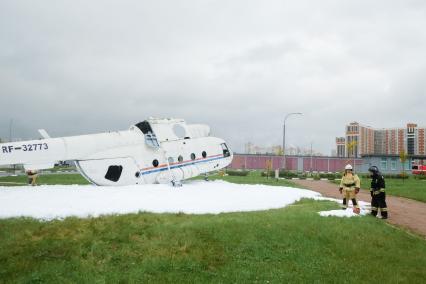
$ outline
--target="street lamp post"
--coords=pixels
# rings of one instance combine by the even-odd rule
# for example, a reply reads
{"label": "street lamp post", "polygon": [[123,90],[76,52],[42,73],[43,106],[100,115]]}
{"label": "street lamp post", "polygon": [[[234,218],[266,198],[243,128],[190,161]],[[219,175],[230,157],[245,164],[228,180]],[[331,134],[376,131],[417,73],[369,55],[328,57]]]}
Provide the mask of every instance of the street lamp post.
{"label": "street lamp post", "polygon": [[296,113],[290,113],[285,116],[283,126],[283,168],[285,171],[286,165],[286,156],[285,149],[286,145],[285,141],[286,131],[286,121],[290,116],[295,115],[303,115],[303,113],[297,112],[298,113],[294,112]]}
{"label": "street lamp post", "polygon": [[[10,120],[9,129],[9,142],[12,142],[12,133],[13,119]],[[13,174],[17,173],[16,172],[16,166],[14,163],[13,168]]]}
{"label": "street lamp post", "polygon": [[9,142],[12,142],[12,131],[13,119],[11,119],[9,125]]}

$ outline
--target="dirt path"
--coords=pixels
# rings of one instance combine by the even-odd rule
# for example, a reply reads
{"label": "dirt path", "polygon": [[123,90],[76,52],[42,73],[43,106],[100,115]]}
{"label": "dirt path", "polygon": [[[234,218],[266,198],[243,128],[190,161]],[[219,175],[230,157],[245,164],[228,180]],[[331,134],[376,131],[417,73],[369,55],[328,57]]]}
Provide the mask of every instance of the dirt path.
{"label": "dirt path", "polygon": [[[388,223],[396,225],[409,229],[426,237],[426,203],[400,197],[396,197],[387,195],[386,200],[389,211],[389,216]],[[338,185],[332,183],[327,181],[296,180],[293,182],[303,187],[320,193],[324,196],[341,199],[342,197],[338,190]],[[369,191],[365,190],[361,190],[357,198],[362,201],[371,202],[371,197]]]}

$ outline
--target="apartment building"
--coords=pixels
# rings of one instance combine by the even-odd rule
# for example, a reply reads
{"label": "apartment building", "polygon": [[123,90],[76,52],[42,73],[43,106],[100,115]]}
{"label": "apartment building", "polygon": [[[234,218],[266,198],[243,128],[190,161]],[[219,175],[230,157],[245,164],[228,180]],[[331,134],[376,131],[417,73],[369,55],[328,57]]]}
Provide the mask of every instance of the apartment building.
{"label": "apartment building", "polygon": [[345,137],[337,137],[336,140],[336,145],[337,147],[336,152],[336,156],[339,157],[346,157],[345,148],[346,150],[346,141]]}
{"label": "apartment building", "polygon": [[[426,139],[425,135],[426,127],[418,127],[418,125],[413,123],[408,123],[405,128],[387,128],[377,129],[370,126],[361,125],[357,122],[351,122],[346,128],[345,137],[337,137],[336,140],[336,147],[338,154],[344,152],[346,157],[359,157],[362,155],[399,155],[402,151],[410,155],[426,155],[425,147]],[[343,146],[345,150],[341,150]],[[343,142],[343,138],[346,140]]]}

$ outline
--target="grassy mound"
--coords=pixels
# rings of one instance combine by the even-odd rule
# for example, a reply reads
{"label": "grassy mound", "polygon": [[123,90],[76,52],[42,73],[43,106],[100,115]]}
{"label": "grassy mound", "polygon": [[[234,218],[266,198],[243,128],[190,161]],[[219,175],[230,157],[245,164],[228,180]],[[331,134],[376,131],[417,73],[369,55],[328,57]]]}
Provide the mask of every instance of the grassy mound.
{"label": "grassy mound", "polygon": [[145,213],[87,219],[69,218],[63,221],[41,222],[30,219],[10,219],[0,221],[0,279],[5,282],[45,282],[49,283],[68,282],[80,283],[107,282],[201,283],[210,282],[237,283],[256,282],[310,282],[357,283],[366,281],[383,283],[394,282],[421,283],[426,277],[426,242],[422,239],[390,226],[373,217],[346,218],[320,217],[317,211],[337,208],[336,203],[303,200],[295,205],[282,209],[248,213],[234,213],[214,215],[156,214]]}

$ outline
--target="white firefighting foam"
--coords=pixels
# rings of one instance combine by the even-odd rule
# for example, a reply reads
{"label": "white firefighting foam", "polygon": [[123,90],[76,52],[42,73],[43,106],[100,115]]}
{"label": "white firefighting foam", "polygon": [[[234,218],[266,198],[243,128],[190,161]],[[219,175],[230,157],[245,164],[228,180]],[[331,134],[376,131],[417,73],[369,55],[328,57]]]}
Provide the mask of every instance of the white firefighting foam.
{"label": "white firefighting foam", "polygon": [[[29,187],[31,186],[13,187],[0,187],[0,218],[29,217],[44,220],[61,219],[73,216],[83,218],[114,214],[124,214],[142,212],[165,213],[207,214],[216,214],[228,212],[254,211],[281,208],[298,201],[303,198],[310,198],[318,200],[333,200],[321,197],[319,193],[308,190],[295,188],[260,185],[241,185],[220,181],[208,182],[192,181],[179,188],[159,184],[113,187],[82,185],[62,185]],[[340,216],[345,212],[347,217],[353,214],[342,210],[335,216]]]}
{"label": "white firefighting foam", "polygon": [[[341,210],[337,210],[323,211],[319,212],[320,215],[324,217],[334,216],[335,217],[351,217],[362,216],[366,215],[370,213],[370,205],[367,203],[362,201],[358,201],[358,204],[360,208],[360,212],[361,213],[357,214],[353,212],[353,208],[352,206],[344,210],[340,209]],[[335,199],[333,200],[342,204],[342,202]]]}

